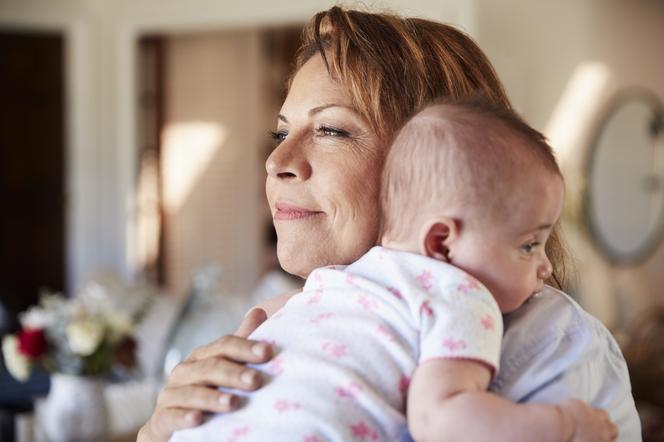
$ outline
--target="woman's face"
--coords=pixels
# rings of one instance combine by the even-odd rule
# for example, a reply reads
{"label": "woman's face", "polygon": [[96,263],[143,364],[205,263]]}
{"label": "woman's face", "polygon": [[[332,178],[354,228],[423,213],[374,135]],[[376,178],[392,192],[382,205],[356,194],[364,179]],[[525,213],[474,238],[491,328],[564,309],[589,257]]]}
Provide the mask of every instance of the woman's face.
{"label": "woman's face", "polygon": [[379,229],[379,210],[378,201],[380,176],[386,150],[363,117],[353,109],[347,91],[328,74],[321,56],[316,55],[303,65],[294,78],[288,95],[279,113],[275,135],[279,143],[266,161],[267,177],[266,192],[278,237],[278,255],[281,265],[287,272],[305,277],[316,267],[333,264],[347,264],[357,259],[376,243]]}

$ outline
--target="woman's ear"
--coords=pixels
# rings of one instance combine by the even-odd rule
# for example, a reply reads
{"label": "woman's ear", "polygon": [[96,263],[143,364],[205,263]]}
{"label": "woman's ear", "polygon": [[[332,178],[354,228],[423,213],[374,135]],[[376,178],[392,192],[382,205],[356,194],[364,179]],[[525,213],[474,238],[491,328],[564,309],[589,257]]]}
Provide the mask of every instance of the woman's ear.
{"label": "woman's ear", "polygon": [[449,262],[449,258],[450,248],[458,235],[459,226],[455,219],[445,217],[433,220],[425,225],[420,242],[420,253],[426,256],[442,261]]}

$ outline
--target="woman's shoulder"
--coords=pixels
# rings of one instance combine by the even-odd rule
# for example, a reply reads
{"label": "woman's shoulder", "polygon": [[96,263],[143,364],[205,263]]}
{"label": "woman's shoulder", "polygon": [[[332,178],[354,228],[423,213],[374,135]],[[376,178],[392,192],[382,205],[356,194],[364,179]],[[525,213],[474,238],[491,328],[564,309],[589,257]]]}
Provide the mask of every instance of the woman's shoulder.
{"label": "woman's shoulder", "polygon": [[537,347],[546,346],[574,338],[573,346],[607,346],[609,351],[621,355],[620,351],[609,330],[596,318],[586,311],[573,299],[565,293],[550,286],[545,286],[544,290],[530,299],[516,311],[504,316],[505,332],[503,347],[511,347],[512,340],[528,345],[519,352],[535,352]]}
{"label": "woman's shoulder", "polygon": [[623,356],[615,340],[608,329],[596,318],[587,312],[573,299],[562,291],[546,286],[542,292],[536,295],[516,311],[504,316],[505,331],[502,347],[501,368],[506,378],[528,370],[531,365],[547,364],[549,373],[556,372],[560,373],[586,362],[604,363],[613,362],[621,368],[625,365]]}
{"label": "woman's shoulder", "polygon": [[543,292],[534,297],[516,311],[504,317],[505,332],[501,349],[501,363],[498,374],[489,390],[515,402],[530,402],[557,403],[566,398],[576,397],[594,406],[606,409],[620,429],[620,440],[640,440],[640,423],[634,404],[628,370],[622,352],[608,329],[596,318],[587,312],[575,301],[565,293],[547,286]]}

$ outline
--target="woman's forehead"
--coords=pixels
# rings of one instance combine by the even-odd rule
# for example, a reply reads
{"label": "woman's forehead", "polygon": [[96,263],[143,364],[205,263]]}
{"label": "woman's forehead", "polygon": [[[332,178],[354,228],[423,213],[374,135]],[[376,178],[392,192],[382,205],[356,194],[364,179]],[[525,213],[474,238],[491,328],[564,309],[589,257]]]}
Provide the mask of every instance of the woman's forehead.
{"label": "woman's forehead", "polygon": [[316,54],[302,66],[295,76],[292,83],[289,91],[280,113],[287,116],[288,112],[307,112],[312,109],[334,105],[352,109],[352,103],[347,90],[341,83],[333,79],[328,72],[321,56]]}

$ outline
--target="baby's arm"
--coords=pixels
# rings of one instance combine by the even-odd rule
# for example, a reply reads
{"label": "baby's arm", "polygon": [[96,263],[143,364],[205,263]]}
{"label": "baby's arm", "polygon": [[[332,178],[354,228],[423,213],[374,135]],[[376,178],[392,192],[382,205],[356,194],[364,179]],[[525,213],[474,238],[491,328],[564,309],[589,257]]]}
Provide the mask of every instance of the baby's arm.
{"label": "baby's arm", "polygon": [[407,413],[409,429],[415,441],[452,441],[463,440],[470,441],[481,440],[504,441],[588,441],[615,440],[617,429],[609,420],[605,412],[591,408],[580,401],[572,400],[557,406],[534,404],[516,404],[486,391],[490,378],[489,368],[481,363],[469,360],[440,358],[426,361],[419,365],[414,374],[409,388]]}

